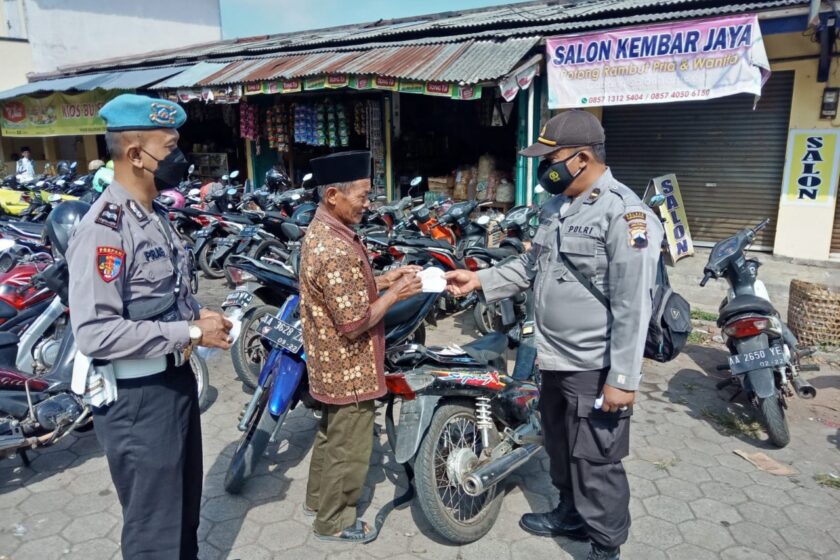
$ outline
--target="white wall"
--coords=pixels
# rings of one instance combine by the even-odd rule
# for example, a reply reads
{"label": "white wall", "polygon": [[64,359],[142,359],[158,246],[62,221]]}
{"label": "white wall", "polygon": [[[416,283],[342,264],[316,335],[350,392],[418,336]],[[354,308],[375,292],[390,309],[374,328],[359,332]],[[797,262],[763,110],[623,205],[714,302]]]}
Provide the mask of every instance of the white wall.
{"label": "white wall", "polygon": [[178,47],[199,43],[221,40],[221,20],[219,0],[24,0],[28,35],[32,48],[34,72],[51,72],[58,68],[97,60]]}

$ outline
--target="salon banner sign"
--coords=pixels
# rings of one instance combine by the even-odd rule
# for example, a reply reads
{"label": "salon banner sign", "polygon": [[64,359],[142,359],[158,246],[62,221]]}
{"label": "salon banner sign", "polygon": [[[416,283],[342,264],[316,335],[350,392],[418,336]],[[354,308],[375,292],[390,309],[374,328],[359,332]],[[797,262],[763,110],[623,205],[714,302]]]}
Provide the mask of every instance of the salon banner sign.
{"label": "salon banner sign", "polygon": [[117,91],[94,90],[77,94],[55,93],[40,98],[24,96],[0,102],[0,128],[4,137],[44,137],[64,135],[78,135],[101,134],[105,132],[105,124],[98,114],[100,108],[111,99],[123,92]]}
{"label": "salon banner sign", "polygon": [[739,93],[749,93],[759,96],[763,85],[770,76],[768,59],[756,16],[746,15],[650,26],[625,28],[603,33],[559,36],[547,39],[548,105],[552,109],[597,106],[659,103],[717,98]]}

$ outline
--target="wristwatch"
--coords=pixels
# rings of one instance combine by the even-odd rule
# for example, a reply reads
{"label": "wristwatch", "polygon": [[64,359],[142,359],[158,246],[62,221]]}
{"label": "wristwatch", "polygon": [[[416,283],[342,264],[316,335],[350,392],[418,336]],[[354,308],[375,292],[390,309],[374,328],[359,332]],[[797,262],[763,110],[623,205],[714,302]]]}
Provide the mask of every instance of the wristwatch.
{"label": "wristwatch", "polygon": [[194,346],[199,343],[203,335],[203,333],[200,327],[192,323],[189,327],[190,344]]}

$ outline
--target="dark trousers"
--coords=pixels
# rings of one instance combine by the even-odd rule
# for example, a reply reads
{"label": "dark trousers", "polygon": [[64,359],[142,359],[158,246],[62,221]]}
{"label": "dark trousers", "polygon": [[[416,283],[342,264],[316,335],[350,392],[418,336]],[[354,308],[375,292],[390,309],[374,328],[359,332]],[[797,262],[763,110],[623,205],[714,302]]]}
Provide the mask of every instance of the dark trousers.
{"label": "dark trousers", "polygon": [[366,480],[373,446],[373,432],[375,412],[375,402],[371,400],[347,405],[325,405],[318,432],[315,440],[307,485],[306,504],[308,508],[318,512],[313,527],[315,532],[322,535],[334,535],[345,529],[353,526],[357,518],[356,508]]}
{"label": "dark trousers", "polygon": [[571,502],[584,521],[590,538],[599,545],[610,548],[619,546],[626,542],[630,525],[628,480],[620,460],[629,454],[629,427],[632,408],[625,412],[605,413],[594,409],[595,400],[600,396],[607,374],[606,370],[571,372],[543,371],[539,407],[545,434],[545,447],[550,459],[550,473],[553,484],[560,490],[561,501]]}
{"label": "dark trousers", "polygon": [[124,560],[196,560],[198,552],[197,534],[203,475],[200,419],[195,378],[187,363],[180,367],[170,367],[163,373],[141,378],[117,381],[118,399],[112,405],[93,410],[95,432],[106,456],[114,485],[123,509],[122,552]]}

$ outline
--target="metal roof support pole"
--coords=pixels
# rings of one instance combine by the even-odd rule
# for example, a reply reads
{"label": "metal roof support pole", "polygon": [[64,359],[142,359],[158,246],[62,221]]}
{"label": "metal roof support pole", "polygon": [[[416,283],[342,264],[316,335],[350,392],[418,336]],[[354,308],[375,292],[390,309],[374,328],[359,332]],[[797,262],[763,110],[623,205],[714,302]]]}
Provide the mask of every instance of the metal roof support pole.
{"label": "metal roof support pole", "polygon": [[[520,91],[517,96],[517,120],[518,124],[517,131],[517,152],[527,146],[529,142],[529,129],[532,118],[530,111],[530,102],[532,102],[533,86],[529,90],[527,95]],[[528,188],[527,184],[528,176],[527,170],[528,164],[528,159],[521,155],[517,154],[516,167],[516,191],[515,195],[516,205],[521,205],[528,204],[527,197]]]}

